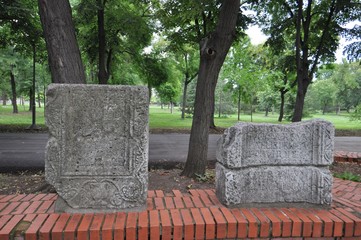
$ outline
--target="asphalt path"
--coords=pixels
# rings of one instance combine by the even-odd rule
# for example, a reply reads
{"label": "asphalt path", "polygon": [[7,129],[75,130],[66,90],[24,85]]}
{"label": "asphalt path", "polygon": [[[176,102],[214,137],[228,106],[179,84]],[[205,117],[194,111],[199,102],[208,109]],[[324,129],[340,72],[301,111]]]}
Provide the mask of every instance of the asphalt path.
{"label": "asphalt path", "polygon": [[[0,171],[40,169],[44,169],[45,148],[48,136],[47,134],[41,133],[0,133]],[[156,165],[160,163],[164,166],[169,165],[173,165],[178,163],[185,162],[187,155],[189,139],[189,134],[175,134],[150,134],[149,153],[149,164],[152,165],[152,164]],[[361,152],[361,137],[335,137],[335,151]],[[211,134],[209,139],[208,160],[211,161],[216,161],[216,143],[221,135]]]}

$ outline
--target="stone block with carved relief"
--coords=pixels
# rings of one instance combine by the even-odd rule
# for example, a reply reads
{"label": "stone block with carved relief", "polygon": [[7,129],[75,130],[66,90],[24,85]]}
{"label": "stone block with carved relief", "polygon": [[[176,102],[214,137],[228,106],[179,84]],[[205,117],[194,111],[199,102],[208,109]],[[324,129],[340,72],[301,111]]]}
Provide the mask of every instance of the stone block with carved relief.
{"label": "stone block with carved relief", "polygon": [[232,206],[264,205],[307,204],[327,206],[331,204],[332,198],[331,192],[332,186],[332,175],[327,167],[333,163],[334,128],[330,122],[319,120],[312,120],[303,122],[285,125],[277,124],[265,124],[239,123],[225,131],[218,143],[216,174],[216,192],[218,197],[225,205]]}
{"label": "stone block with carved relief", "polygon": [[54,186],[59,196],[55,209],[60,212],[103,212],[141,210],[145,209],[147,196],[148,174],[148,92],[146,87],[134,86],[115,86],[64,84],[51,84],[47,90],[46,123],[49,129],[49,138],[46,151],[46,161],[45,166],[46,180]]}

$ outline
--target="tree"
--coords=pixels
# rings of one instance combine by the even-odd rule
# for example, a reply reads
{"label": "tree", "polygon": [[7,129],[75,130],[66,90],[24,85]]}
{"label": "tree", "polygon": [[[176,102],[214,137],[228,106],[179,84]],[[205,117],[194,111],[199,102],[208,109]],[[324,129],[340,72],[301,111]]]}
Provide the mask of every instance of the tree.
{"label": "tree", "polygon": [[170,109],[171,115],[173,112],[173,105],[178,93],[177,89],[171,84],[172,83],[167,82],[158,87],[157,89],[161,102],[168,102],[170,105]]}
{"label": "tree", "polygon": [[72,18],[71,8],[68,0],[49,1],[43,0],[38,0],[39,11],[48,53],[48,59],[53,83],[85,83],[85,74],[80,53],[75,34],[75,30]]}
{"label": "tree", "polygon": [[[237,109],[238,121],[240,121],[241,101],[251,105],[252,106],[256,96],[256,92],[262,88],[266,73],[263,68],[264,57],[262,54],[262,46],[253,46],[248,37],[245,37],[234,46],[231,48],[230,53],[225,62],[222,75],[223,78],[227,79],[227,88],[232,90],[237,103]],[[251,118],[252,116],[252,109],[251,111]]]}
{"label": "tree", "polygon": [[196,50],[190,45],[188,44],[183,44],[183,45],[172,48],[176,55],[176,57],[179,56],[180,60],[178,60],[181,64],[178,65],[180,70],[183,74],[183,92],[182,97],[181,118],[183,119],[185,118],[185,114],[187,106],[187,96],[188,86],[191,82],[194,78],[195,79],[198,74],[198,69],[197,69],[199,58],[197,58]]}
{"label": "tree", "polygon": [[268,43],[276,49],[284,49],[287,38],[291,36],[294,40],[294,55],[296,60],[297,72],[296,80],[297,84],[297,93],[292,122],[301,121],[305,98],[307,90],[313,79],[320,62],[334,61],[334,54],[338,45],[339,35],[347,30],[341,26],[350,21],[355,20],[360,16],[359,3],[351,0],[343,1],[332,0],[320,1],[307,0],[307,3],[302,0],[294,1],[278,1],[272,0],[270,1],[257,1],[256,8],[260,16],[259,20],[265,26],[264,31],[270,35]]}
{"label": "tree", "polygon": [[335,85],[332,81],[331,79],[318,79],[311,85],[310,90],[310,92],[308,97],[314,109],[323,111],[322,112],[322,114],[325,114],[330,107],[334,105],[333,104],[335,100],[336,94],[336,90],[337,90]]}
{"label": "tree", "polygon": [[117,0],[81,0],[75,7],[77,13],[75,18],[79,32],[79,40],[83,49],[91,63],[98,66],[98,83],[103,84],[113,83],[110,80],[115,71],[124,72],[124,68],[120,67],[121,59],[118,55],[122,55],[122,59],[126,58],[134,62],[138,58],[142,58],[142,51],[150,42],[152,34],[152,25],[149,20],[150,11],[150,7],[142,1],[138,0],[133,1]]}
{"label": "tree", "polygon": [[[182,46],[187,44],[192,46],[199,43],[213,33],[216,27],[217,22],[217,18],[219,15],[220,7],[224,1],[203,0],[199,1],[187,1],[169,0],[165,1],[157,0],[153,0],[153,4],[157,10],[156,12],[156,16],[162,24],[162,29],[168,41],[172,43],[172,45]],[[239,14],[237,20],[237,32],[244,28],[250,20],[239,11]],[[210,118],[210,127],[215,129],[214,120],[214,115],[213,113]],[[211,110],[214,113],[214,101]],[[210,98],[214,100],[214,97]],[[200,55],[201,51],[199,51]]]}
{"label": "tree", "polygon": [[[268,83],[273,90],[279,92],[280,96],[279,112],[278,122],[282,122],[285,112],[285,108],[286,94],[290,92],[290,90],[294,89],[297,83],[296,80],[296,68],[295,59],[290,50],[286,49],[282,51],[279,50],[273,51],[272,48],[265,46],[265,51],[267,55],[267,62],[265,67],[270,71]],[[292,49],[292,45],[290,48]]]}
{"label": "tree", "polygon": [[221,7],[217,25],[214,32],[200,41],[200,64],[196,91],[196,95],[192,125],[187,160],[182,175],[193,177],[197,174],[204,175],[207,162],[207,156],[208,142],[210,119],[214,109],[214,93],[219,73],[229,49],[231,45],[236,37],[236,27],[240,6],[240,2],[237,0],[224,0]]}

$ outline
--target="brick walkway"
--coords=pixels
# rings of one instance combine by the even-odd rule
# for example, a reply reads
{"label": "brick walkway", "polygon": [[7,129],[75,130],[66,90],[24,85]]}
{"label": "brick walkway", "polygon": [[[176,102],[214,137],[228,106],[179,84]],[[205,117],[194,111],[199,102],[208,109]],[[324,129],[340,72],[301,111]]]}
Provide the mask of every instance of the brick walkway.
{"label": "brick walkway", "polygon": [[228,209],[221,205],[217,199],[213,190],[191,190],[187,193],[182,193],[177,190],[166,194],[162,191],[148,191],[147,211],[138,213],[88,214],[54,214],[54,201],[58,198],[56,194],[0,195],[0,239],[77,239],[81,240],[90,239],[194,239],[274,238],[303,239],[313,238],[320,239],[361,239],[361,183],[346,181],[335,178],[333,191],[334,201],[331,210],[300,209],[292,208],[252,208]]}

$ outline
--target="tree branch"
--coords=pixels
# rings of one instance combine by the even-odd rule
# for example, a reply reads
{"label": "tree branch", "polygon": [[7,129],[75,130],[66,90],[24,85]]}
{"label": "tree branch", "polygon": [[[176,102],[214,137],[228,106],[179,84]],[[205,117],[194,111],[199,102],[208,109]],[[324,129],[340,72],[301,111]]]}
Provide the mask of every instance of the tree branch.
{"label": "tree branch", "polygon": [[333,0],[331,5],[330,7],[330,11],[328,15],[328,17],[321,36],[320,41],[317,47],[315,59],[312,66],[311,70],[309,74],[309,78],[310,76],[311,78],[316,70],[318,62],[322,52],[323,46],[324,41],[329,29],[329,24],[330,26],[331,21],[336,9],[335,6],[335,0]]}

